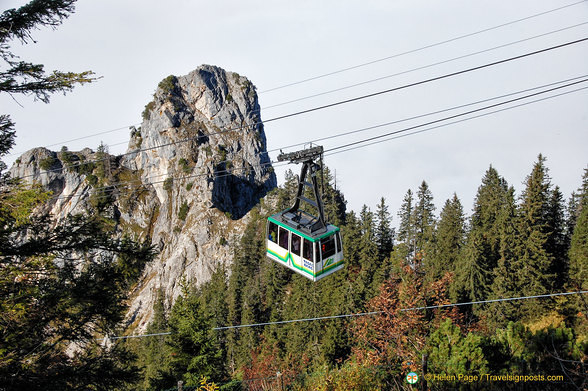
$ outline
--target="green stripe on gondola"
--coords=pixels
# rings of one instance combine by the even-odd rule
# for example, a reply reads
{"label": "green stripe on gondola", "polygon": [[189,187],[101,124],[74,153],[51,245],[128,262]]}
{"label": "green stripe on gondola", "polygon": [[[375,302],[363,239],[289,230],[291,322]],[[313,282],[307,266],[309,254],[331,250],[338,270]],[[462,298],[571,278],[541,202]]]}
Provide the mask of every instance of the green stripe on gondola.
{"label": "green stripe on gondola", "polygon": [[323,268],[322,270],[315,274],[317,275],[314,276],[319,276],[332,269],[344,263],[342,258],[339,262],[335,263]]}
{"label": "green stripe on gondola", "polygon": [[[338,266],[343,264],[343,259],[333,264],[327,265],[319,272],[315,273],[306,268],[302,266],[298,266],[294,261],[292,257],[290,252],[287,253],[285,257],[283,257],[268,248],[266,252],[276,257],[280,260],[285,263],[290,259],[292,264],[295,268],[304,272],[308,274],[313,277],[317,277],[334,268]],[[332,261],[332,258],[327,259],[327,264],[329,260]]]}
{"label": "green stripe on gondola", "polygon": [[325,237],[329,236],[340,230],[339,228],[333,225],[332,226],[336,229],[333,231],[331,231],[324,234],[319,237],[315,238],[313,238],[277,220],[276,220],[272,216],[268,217],[268,221],[270,221],[292,232],[296,233],[296,234],[305,238],[308,240],[313,242],[317,242],[321,239]]}

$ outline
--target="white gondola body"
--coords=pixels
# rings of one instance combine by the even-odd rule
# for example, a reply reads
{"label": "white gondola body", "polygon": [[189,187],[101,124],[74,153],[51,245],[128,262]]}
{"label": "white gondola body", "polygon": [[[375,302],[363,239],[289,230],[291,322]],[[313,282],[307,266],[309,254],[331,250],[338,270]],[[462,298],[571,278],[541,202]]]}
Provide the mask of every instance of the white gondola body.
{"label": "white gondola body", "polygon": [[305,233],[281,221],[279,213],[268,218],[266,230],[266,255],[271,259],[313,281],[317,281],[337,271],[344,267],[342,245],[339,228],[331,224],[327,224],[326,231],[318,234]]}

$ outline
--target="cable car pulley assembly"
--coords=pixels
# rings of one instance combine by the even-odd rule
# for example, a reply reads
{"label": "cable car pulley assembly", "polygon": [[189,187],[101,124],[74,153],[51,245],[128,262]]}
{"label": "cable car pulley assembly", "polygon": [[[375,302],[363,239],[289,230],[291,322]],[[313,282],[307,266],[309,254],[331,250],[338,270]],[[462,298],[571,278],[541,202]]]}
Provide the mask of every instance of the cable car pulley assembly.
{"label": "cable car pulley assembly", "polygon": [[[289,153],[281,153],[278,157],[278,161],[288,161],[292,163],[303,163],[298,181],[297,192],[293,206],[268,218],[266,235],[267,241],[266,253],[269,258],[314,281],[318,280],[341,269],[344,265],[340,229],[326,221],[317,179],[317,173],[321,171],[321,166],[315,162],[322,158],[323,146],[318,146]],[[302,202],[311,206],[317,211],[318,216],[314,216],[301,208]],[[314,197],[314,201],[304,195],[305,188],[310,188]]]}

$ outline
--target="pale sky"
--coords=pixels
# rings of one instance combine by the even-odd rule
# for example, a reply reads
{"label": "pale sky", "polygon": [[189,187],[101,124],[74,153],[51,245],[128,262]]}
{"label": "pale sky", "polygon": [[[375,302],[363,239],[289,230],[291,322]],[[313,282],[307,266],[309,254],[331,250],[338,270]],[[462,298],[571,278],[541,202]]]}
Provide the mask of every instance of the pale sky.
{"label": "pale sky", "polygon": [[[258,88],[263,120],[290,113],[408,84],[587,37],[588,2],[566,1],[366,0],[360,1],[231,1],[79,0],[74,14],[55,30],[44,28],[32,34],[37,43],[12,48],[25,61],[45,64],[47,70],[76,71],[92,70],[102,78],[94,84],[77,87],[71,94],[54,96],[48,105],[25,97],[0,95],[1,112],[10,114],[16,123],[17,144],[13,151],[19,154],[33,147],[58,144],[49,148],[59,150],[65,144],[72,150],[96,146],[103,140],[114,154],[126,151],[129,125],[139,125],[144,106],[150,99],[159,81],[170,74],[184,75],[202,64],[212,64],[248,77]],[[396,213],[408,188],[416,190],[422,180],[428,181],[438,212],[455,191],[469,216],[483,174],[491,163],[521,195],[524,180],[540,152],[546,157],[553,183],[560,186],[566,198],[580,185],[583,171],[588,165],[588,89],[414,135],[326,157],[326,164],[337,173],[337,182],[348,200],[348,210],[358,211],[364,203],[374,209],[380,197],[386,197],[396,226]],[[265,130],[270,150],[379,124],[396,121],[568,79],[588,75],[588,42],[583,43],[430,83],[266,124]],[[325,149],[427,122],[467,110],[461,109],[321,142]],[[392,56],[504,24],[575,3],[569,7],[433,47],[278,90],[266,91],[280,86]],[[398,73],[404,74],[283,105],[278,104]],[[434,66],[427,66],[540,35],[544,36]],[[23,5],[25,1],[2,0],[2,10]],[[124,129],[76,141],[70,140],[118,128]],[[284,168],[278,168],[278,180],[282,184]],[[588,86],[584,83],[560,92]],[[17,155],[4,159],[11,165]],[[290,166],[296,173],[301,167]]]}

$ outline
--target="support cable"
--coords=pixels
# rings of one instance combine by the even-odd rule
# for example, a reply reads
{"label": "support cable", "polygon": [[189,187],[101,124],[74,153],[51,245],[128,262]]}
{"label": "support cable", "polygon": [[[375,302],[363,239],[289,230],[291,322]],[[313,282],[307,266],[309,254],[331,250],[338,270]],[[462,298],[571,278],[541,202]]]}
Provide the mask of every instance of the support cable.
{"label": "support cable", "polygon": [[[161,144],[147,148],[140,148],[118,155],[118,158],[186,142],[198,140],[201,137],[207,137],[219,135],[238,130],[243,130],[276,121],[346,104],[382,95],[444,79],[464,74],[513,61],[584,42],[588,40],[588,36],[580,39],[575,40],[519,55],[481,65],[442,75],[427,79],[383,90],[376,92],[355,97],[326,104],[271,118],[264,121],[258,121],[248,125],[231,128],[207,134],[204,136],[198,136]],[[70,166],[78,166],[83,164],[92,163],[109,160],[110,157],[91,161],[79,162]],[[61,170],[56,168],[55,170],[47,170],[47,172],[53,172]]]}
{"label": "support cable", "polygon": [[[565,292],[537,295],[495,299],[445,304],[398,309],[399,312],[416,311],[434,309],[439,309],[453,307],[470,305],[487,304],[502,302],[515,301],[553,297],[588,294],[588,290],[583,291]],[[344,314],[329,316],[306,318],[278,321],[257,323],[216,327],[212,328],[213,331],[221,331],[226,330],[266,326],[271,325],[279,325],[302,322],[308,322],[320,320],[330,320],[356,317],[380,315],[386,313],[386,311],[373,311],[369,312]],[[104,338],[99,338],[98,340],[110,339],[111,340],[157,336],[171,335],[171,332],[158,333],[138,335],[120,336]]]}

